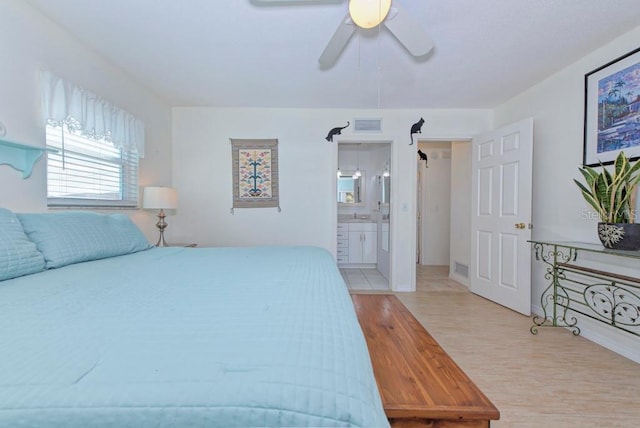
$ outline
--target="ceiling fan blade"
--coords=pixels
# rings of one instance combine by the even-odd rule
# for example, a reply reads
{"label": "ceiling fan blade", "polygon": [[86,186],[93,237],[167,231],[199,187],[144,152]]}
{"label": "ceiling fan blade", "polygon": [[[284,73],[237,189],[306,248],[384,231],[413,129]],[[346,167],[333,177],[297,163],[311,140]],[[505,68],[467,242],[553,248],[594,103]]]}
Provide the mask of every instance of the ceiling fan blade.
{"label": "ceiling fan blade", "polygon": [[334,34],[328,44],[319,58],[319,62],[322,68],[329,68],[334,65],[337,60],[357,28],[348,14],[347,14]]}
{"label": "ceiling fan blade", "polygon": [[398,40],[412,55],[417,57],[425,55],[433,49],[434,44],[431,38],[423,29],[415,19],[407,12],[400,8],[393,7],[384,23],[384,24]]}

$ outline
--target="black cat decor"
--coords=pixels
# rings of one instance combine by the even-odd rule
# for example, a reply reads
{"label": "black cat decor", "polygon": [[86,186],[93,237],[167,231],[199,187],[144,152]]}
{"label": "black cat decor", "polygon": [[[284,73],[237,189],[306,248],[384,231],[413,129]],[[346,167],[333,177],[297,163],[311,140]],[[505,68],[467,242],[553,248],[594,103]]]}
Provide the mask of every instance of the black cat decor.
{"label": "black cat decor", "polygon": [[412,125],[411,128],[410,135],[411,133],[411,141],[410,145],[413,145],[414,141],[413,140],[413,134],[420,133],[421,133],[421,129],[423,124],[425,122],[423,118],[420,118],[420,120]]}
{"label": "black cat decor", "polygon": [[326,138],[325,139],[330,142],[332,142],[335,135],[341,135],[341,131],[346,128],[351,124],[349,123],[351,122],[347,121],[347,125],[343,127],[336,127],[330,130]]}
{"label": "black cat decor", "polygon": [[418,150],[417,154],[418,152],[419,159],[425,161],[425,167],[428,168],[428,158],[426,154],[419,149]]}

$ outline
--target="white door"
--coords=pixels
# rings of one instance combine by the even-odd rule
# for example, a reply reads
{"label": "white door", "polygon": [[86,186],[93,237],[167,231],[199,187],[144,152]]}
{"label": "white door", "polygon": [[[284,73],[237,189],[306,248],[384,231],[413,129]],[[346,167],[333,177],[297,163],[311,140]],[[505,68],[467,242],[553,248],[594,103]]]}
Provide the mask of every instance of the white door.
{"label": "white door", "polygon": [[530,315],[531,301],[531,245],[528,241],[531,237],[532,162],[533,119],[528,119],[474,138],[472,144],[471,272],[470,283],[472,292],[526,315]]}

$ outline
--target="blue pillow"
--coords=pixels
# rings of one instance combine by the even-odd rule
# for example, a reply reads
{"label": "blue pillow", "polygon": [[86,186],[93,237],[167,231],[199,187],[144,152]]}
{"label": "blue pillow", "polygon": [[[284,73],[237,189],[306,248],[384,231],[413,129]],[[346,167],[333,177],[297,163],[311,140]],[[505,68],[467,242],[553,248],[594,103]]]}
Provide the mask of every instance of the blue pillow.
{"label": "blue pillow", "polygon": [[6,209],[0,208],[0,280],[3,280],[38,272],[45,269],[45,262],[44,257],[37,249],[35,244],[29,240],[24,231],[21,223],[17,216],[12,212]]}
{"label": "blue pillow", "polygon": [[29,239],[36,244],[37,248],[44,256],[47,269],[60,267],[71,264],[132,253],[147,249],[151,246],[136,225],[125,214],[116,214],[106,215],[89,212],[70,211],[58,213],[17,214]]}

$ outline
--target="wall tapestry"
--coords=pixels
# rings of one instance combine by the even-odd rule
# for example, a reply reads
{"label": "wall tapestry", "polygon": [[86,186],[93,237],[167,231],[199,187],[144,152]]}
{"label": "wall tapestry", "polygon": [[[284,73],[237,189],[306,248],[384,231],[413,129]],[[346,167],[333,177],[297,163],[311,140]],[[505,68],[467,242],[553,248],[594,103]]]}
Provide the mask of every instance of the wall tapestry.
{"label": "wall tapestry", "polygon": [[231,210],[232,215],[235,208],[260,208],[277,207],[281,211],[279,204],[278,159],[278,139],[231,139],[232,151],[233,197],[233,206]]}

